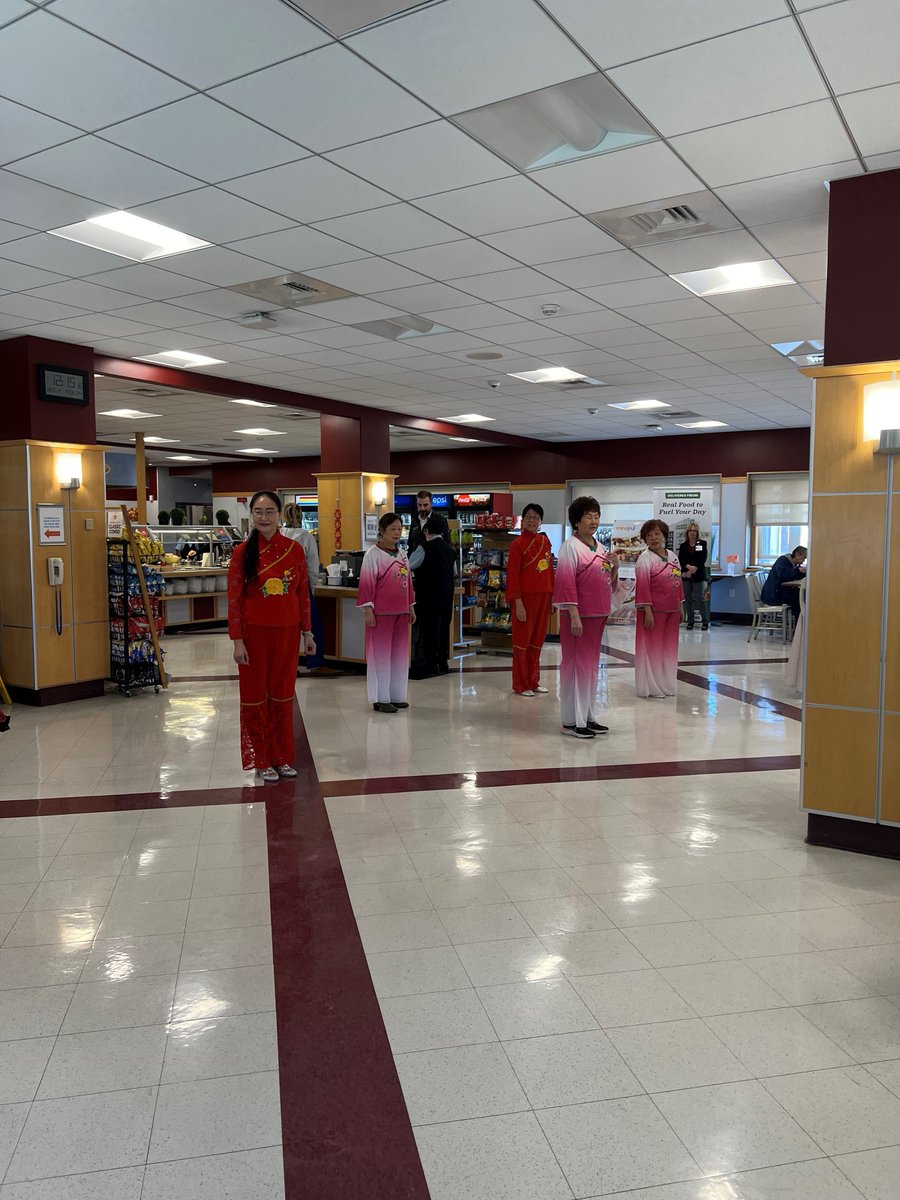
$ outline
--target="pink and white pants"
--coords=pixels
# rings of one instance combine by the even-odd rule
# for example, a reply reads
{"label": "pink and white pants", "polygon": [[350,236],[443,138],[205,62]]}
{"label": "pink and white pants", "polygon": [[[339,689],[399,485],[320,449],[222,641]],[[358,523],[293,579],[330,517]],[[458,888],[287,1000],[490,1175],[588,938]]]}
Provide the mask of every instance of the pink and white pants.
{"label": "pink and white pants", "polygon": [[561,654],[559,681],[561,716],[562,726],[585,727],[589,720],[594,720],[592,708],[596,693],[601,641],[606,622],[606,616],[582,617],[583,633],[577,638],[572,635],[569,613],[561,608],[559,622]]}
{"label": "pink and white pants", "polygon": [[365,650],[367,666],[367,684],[368,698],[371,703],[388,703],[392,701],[407,701],[409,665],[409,614],[405,612],[398,614],[376,614],[376,624],[374,628],[365,626]]}
{"label": "pink and white pants", "polygon": [[637,696],[643,698],[675,695],[676,688],[677,666],[681,609],[664,613],[653,609],[654,625],[651,631],[645,628],[643,610],[638,610],[636,625],[635,661],[635,688]]}

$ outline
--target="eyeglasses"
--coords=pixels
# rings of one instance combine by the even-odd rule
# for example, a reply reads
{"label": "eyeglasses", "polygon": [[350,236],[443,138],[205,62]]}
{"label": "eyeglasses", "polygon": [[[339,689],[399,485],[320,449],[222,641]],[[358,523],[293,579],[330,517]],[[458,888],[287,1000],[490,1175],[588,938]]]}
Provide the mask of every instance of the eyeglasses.
{"label": "eyeglasses", "polygon": [[256,517],[262,518],[265,517],[271,517],[277,515],[278,510],[274,508],[270,508],[266,509],[253,509],[252,514]]}

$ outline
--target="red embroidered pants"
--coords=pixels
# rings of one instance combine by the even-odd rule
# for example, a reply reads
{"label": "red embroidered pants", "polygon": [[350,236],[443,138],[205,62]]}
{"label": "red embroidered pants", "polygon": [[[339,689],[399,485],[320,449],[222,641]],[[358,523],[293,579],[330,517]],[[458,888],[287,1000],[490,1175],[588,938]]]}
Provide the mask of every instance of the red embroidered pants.
{"label": "red embroidered pants", "polygon": [[511,621],[513,650],[512,685],[514,692],[532,690],[539,685],[540,678],[539,667],[541,650],[546,636],[551,600],[550,592],[542,593],[523,593],[521,598],[525,607],[526,621],[519,621],[515,614],[515,601],[511,602],[512,617]]}
{"label": "red embroidered pants", "polygon": [[294,763],[293,709],[299,649],[299,625],[283,627],[247,626],[243,639],[250,661],[239,668],[241,755],[243,769],[258,769]]}

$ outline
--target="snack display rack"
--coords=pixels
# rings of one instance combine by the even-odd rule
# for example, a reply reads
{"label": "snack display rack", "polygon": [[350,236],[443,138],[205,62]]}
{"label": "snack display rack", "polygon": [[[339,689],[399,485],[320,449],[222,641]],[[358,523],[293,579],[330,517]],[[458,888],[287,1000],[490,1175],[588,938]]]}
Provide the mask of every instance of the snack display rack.
{"label": "snack display rack", "polygon": [[123,506],[123,537],[107,539],[110,649],[110,680],[116,684],[120,693],[130,697],[134,689],[152,686],[157,692],[168,684],[159,637],[163,629],[160,602],[165,592],[165,583],[160,572],[143,565],[142,556],[153,555],[155,548],[149,542],[145,530],[133,530]]}
{"label": "snack display rack", "polygon": [[517,534],[500,530],[486,529],[481,534],[481,546],[475,553],[475,563],[477,567],[477,602],[481,612],[481,619],[476,628],[480,629],[482,646],[478,653],[512,654],[511,614],[506,597],[506,579],[510,544]]}

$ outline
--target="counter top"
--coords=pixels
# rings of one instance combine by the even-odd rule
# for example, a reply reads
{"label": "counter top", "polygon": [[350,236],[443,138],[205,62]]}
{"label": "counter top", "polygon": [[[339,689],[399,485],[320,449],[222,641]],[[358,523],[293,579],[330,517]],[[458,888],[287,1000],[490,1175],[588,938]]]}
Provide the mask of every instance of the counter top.
{"label": "counter top", "polygon": [[339,598],[343,596],[350,598],[354,598],[358,596],[358,587],[322,585],[321,584],[314,587],[314,595],[326,597]]}
{"label": "counter top", "polygon": [[204,575],[223,575],[228,573],[228,567],[182,567],[164,566],[153,568],[160,571],[163,576],[167,578],[181,577],[186,578]]}

